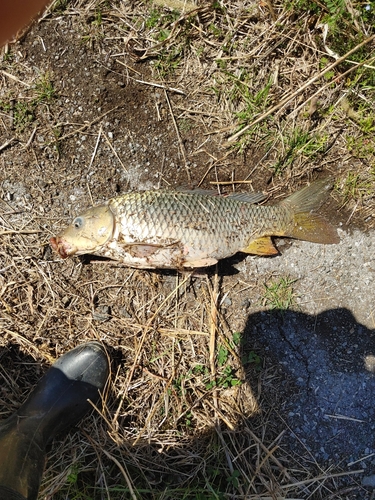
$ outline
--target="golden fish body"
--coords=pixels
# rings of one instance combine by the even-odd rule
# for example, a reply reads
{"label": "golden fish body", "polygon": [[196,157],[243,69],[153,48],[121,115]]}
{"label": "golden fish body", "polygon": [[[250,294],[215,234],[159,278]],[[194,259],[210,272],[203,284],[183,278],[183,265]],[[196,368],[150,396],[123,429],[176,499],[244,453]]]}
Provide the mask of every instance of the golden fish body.
{"label": "golden fish body", "polygon": [[68,256],[89,253],[114,259],[132,267],[143,268],[193,268],[213,265],[219,260],[232,255],[239,251],[263,255],[278,253],[271,241],[271,236],[287,236],[320,243],[334,243],[338,241],[336,230],[320,216],[310,212],[320,205],[330,185],[327,181],[317,181],[274,206],[264,206],[255,204],[264,197],[258,194],[221,196],[192,191],[150,191],[126,193],[88,210],[74,220],[71,225],[50,241],[53,248],[64,258]]}

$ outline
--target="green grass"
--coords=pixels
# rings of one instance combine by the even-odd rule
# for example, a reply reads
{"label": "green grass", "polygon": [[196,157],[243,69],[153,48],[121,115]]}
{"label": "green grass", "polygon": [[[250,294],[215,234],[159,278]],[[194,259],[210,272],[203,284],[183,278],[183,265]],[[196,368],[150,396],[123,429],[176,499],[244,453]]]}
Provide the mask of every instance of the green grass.
{"label": "green grass", "polygon": [[35,102],[30,102],[20,101],[15,103],[13,113],[14,120],[14,124],[15,128],[19,131],[23,131],[30,123],[34,121],[35,117]]}
{"label": "green grass", "polygon": [[47,72],[40,75],[25,96],[20,97],[11,92],[4,98],[0,102],[0,110],[12,118],[12,124],[15,130],[19,133],[21,133],[37,120],[38,113],[42,104],[51,104],[53,100],[57,98],[57,93],[52,82],[50,74]]}
{"label": "green grass", "polygon": [[49,73],[47,72],[38,79],[35,85],[36,101],[38,103],[43,102],[47,103],[51,103],[51,101],[57,97],[57,93],[55,89]]}
{"label": "green grass", "polygon": [[12,116],[13,120],[13,126],[19,133],[26,129],[29,124],[35,120],[35,109],[36,107],[35,102],[23,100],[16,101],[11,97],[8,99],[0,101],[0,111],[2,111],[9,116]]}
{"label": "green grass", "polygon": [[285,311],[289,309],[296,304],[296,294],[294,288],[294,283],[297,281],[287,276],[274,279],[269,282],[264,284],[263,304],[268,308],[272,310]]}
{"label": "green grass", "polygon": [[327,134],[321,134],[313,133],[298,127],[287,131],[285,137],[282,139],[285,152],[283,156],[280,157],[273,167],[274,173],[278,175],[282,174],[286,169],[291,167],[296,160],[304,160],[313,161],[318,155],[323,153],[327,145],[329,138]]}
{"label": "green grass", "polygon": [[361,176],[358,172],[352,171],[348,171],[345,179],[341,182],[337,183],[335,187],[340,196],[343,201],[344,205],[350,201],[359,202],[363,199],[364,196],[370,196],[373,191],[373,183],[375,180],[374,173],[375,165],[374,161],[374,166],[372,170],[372,175]]}

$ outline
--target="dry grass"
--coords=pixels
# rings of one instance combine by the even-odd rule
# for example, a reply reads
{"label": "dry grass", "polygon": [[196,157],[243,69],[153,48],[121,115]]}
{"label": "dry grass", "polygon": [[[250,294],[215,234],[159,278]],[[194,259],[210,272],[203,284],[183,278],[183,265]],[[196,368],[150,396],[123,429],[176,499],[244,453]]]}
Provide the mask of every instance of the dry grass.
{"label": "dry grass", "polygon": [[[86,165],[95,165],[98,145],[107,120],[122,103],[97,111],[93,104],[83,119],[71,116],[62,103],[35,84],[41,80],[35,65],[43,63],[18,58],[16,45],[4,50],[1,73],[4,85],[0,93],[2,136],[0,146],[2,183],[0,189],[0,248],[1,414],[4,418],[14,411],[47,366],[68,349],[89,339],[101,339],[112,361],[111,382],[104,397],[103,409],[84,421],[79,431],[57,441],[50,451],[40,499],[140,498],[169,499],[323,499],[354,498],[361,490],[353,472],[338,468],[322,470],[312,457],[301,457],[282,448],[283,422],[278,410],[283,396],[277,393],[278,369],[255,362],[243,368],[240,342],[233,334],[243,328],[245,320],[224,306],[227,290],[252,289],[256,284],[225,280],[216,273],[200,277],[136,271],[113,264],[72,260],[61,262],[46,248],[49,235],[84,204],[111,192],[105,181],[81,181],[89,195],[69,203],[70,183],[83,177],[79,170],[70,181],[68,152],[79,147],[74,141],[85,132],[94,147],[82,154]],[[349,1],[341,4],[343,18],[334,22],[329,7],[314,3],[309,12],[301,3],[254,2],[242,0],[199,3],[194,11],[179,13],[147,2],[59,1],[51,6],[39,24],[58,30],[71,30],[88,51],[98,57],[105,51],[109,71],[150,92],[157,88],[171,101],[155,102],[156,113],[167,114],[177,140],[183,180],[197,184],[251,182],[259,189],[267,188],[274,198],[318,173],[334,173],[337,180],[336,202],[347,218],[372,228],[374,219],[375,144],[372,136],[374,128],[373,30]],[[335,36],[329,31],[348,24],[348,45],[337,61],[328,54],[324,44],[335,48]],[[24,164],[43,161],[39,176],[46,176],[46,185],[40,188],[38,175],[17,170],[17,162],[11,163],[11,155],[16,153]],[[106,166],[127,169],[126,160],[107,138]],[[20,190],[8,200],[14,182],[30,184],[31,198]],[[262,400],[262,387],[276,387],[273,401]],[[189,147],[189,136],[195,134],[200,138],[194,147]],[[329,26],[326,43],[320,22]],[[162,173],[162,182],[173,182],[173,176]],[[43,135],[44,150],[33,145]],[[193,169],[197,156],[203,167]],[[30,54],[34,38],[27,41]]]}

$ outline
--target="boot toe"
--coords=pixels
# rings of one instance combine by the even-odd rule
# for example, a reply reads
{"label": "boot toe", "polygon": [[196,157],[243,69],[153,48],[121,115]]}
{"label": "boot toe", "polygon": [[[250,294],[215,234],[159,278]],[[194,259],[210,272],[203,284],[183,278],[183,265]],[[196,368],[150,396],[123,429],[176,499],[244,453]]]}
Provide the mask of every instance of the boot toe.
{"label": "boot toe", "polygon": [[101,390],[103,389],[108,378],[109,370],[109,365],[106,353],[102,345],[96,341],[91,341],[76,347],[59,358],[52,366],[58,369],[69,379],[85,382]]}

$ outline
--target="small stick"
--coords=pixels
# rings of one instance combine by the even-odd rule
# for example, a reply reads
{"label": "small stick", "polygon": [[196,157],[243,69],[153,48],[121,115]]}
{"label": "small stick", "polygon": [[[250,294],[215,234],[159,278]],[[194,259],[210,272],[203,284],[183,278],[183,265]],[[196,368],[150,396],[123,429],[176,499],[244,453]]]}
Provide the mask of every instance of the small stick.
{"label": "small stick", "polygon": [[219,163],[226,159],[231,153],[231,151],[228,151],[224,156],[218,159],[214,158],[210,155],[214,160],[214,161],[207,169],[205,173],[199,182],[197,186],[198,187],[200,187],[203,182],[212,169],[213,168]]}
{"label": "small stick", "polygon": [[[18,340],[22,343],[26,344],[29,348],[33,349],[40,358],[41,354],[41,351],[30,341],[21,335],[16,332],[4,328],[4,332],[10,335]],[[48,360],[51,364],[55,362],[56,360],[47,353],[42,353],[44,357],[44,358]]]}
{"label": "small stick", "polygon": [[142,73],[139,72],[133,68],[129,66],[120,60],[118,59],[114,60],[121,65],[122,65],[128,69],[128,70],[132,71],[140,76],[142,76]]}
{"label": "small stick", "polygon": [[92,156],[90,162],[89,166],[87,167],[90,169],[94,160],[94,159],[96,155],[99,144],[102,131],[102,126],[100,126],[97,139]]}
{"label": "small stick", "polygon": [[124,468],[116,458],[108,452],[102,447],[101,448],[102,452],[117,465],[126,481],[131,497],[133,500],[137,500],[137,496],[135,494],[130,478],[128,474],[125,470]]}
{"label": "small stick", "polygon": [[189,12],[197,9],[197,6],[193,3],[181,0],[154,0],[154,3],[160,6],[169,8],[170,9],[179,10],[187,12]]}
{"label": "small stick", "polygon": [[121,165],[125,172],[128,173],[128,169],[126,168],[113,147],[106,135],[104,135],[104,137],[106,141],[113,153],[116,157]]}
{"label": "small stick", "polygon": [[164,89],[164,90],[169,91],[175,92],[181,94],[181,95],[185,95],[185,94],[182,90],[170,87],[167,87],[161,84],[154,83],[141,80],[134,79],[135,82],[151,86]]}
{"label": "small stick", "polygon": [[117,106],[113,108],[104,113],[90,122],[85,124],[81,127],[76,130],[66,134],[58,139],[58,141],[61,141],[66,139],[77,134],[78,133],[90,127],[96,123],[104,117],[109,114],[115,110],[119,108],[119,106]]}
{"label": "small stick", "polygon": [[[217,408],[207,399],[205,399],[205,401],[211,409],[213,409],[215,412],[222,420],[231,431],[233,431],[235,430],[235,426],[225,417],[221,411]],[[218,428],[216,429],[218,433],[219,434]]]}
{"label": "small stick", "polygon": [[165,96],[169,109],[172,119],[176,132],[177,137],[179,142],[181,152],[185,163],[185,167],[187,174],[189,183],[191,184],[191,177],[190,172],[187,166],[186,153],[184,145],[182,141],[176,121],[173,112],[168,95],[166,90],[164,89]]}
{"label": "small stick", "polygon": [[347,463],[348,467],[355,465],[357,463],[367,459],[370,458],[375,455],[375,453],[372,453],[367,455],[363,457],[362,457],[355,461]]}
{"label": "small stick", "polygon": [[215,375],[215,351],[216,341],[217,319],[217,310],[218,288],[218,279],[217,268],[214,277],[214,288],[211,292],[211,310],[210,319],[211,319],[210,330],[209,358],[211,370],[211,374],[214,379]]}
{"label": "small stick", "polygon": [[1,73],[11,79],[25,86],[30,88],[31,86],[31,85],[24,82],[18,78],[13,75],[9,73],[4,70],[0,70]]}
{"label": "small stick", "polygon": [[[365,61],[360,63],[359,64],[358,62],[356,66],[349,68],[349,69],[332,80],[328,82],[317,90],[314,94],[309,97],[299,106],[294,110],[292,111],[291,115],[292,115],[296,116],[301,109],[310,101],[315,98],[323,91],[334,83],[341,79],[350,73],[354,70],[357,69],[362,66],[366,66]],[[370,62],[375,59],[374,57],[370,59],[367,61]]]}
{"label": "small stick", "polygon": [[241,184],[252,184],[253,182],[254,181],[246,180],[234,180],[230,181],[210,181],[210,184],[219,185],[224,185]]}
{"label": "small stick", "polygon": [[[183,356],[183,353],[181,353],[178,360],[176,364],[173,368],[172,373],[164,388],[163,394],[159,400],[159,402],[162,397],[164,399],[165,393],[166,395],[170,387],[175,379],[176,373],[176,371],[180,363]],[[158,409],[158,404],[154,404],[153,408],[151,410],[148,415],[144,425],[143,427],[138,434],[137,438],[135,440],[132,444],[132,446],[136,446],[136,445],[139,441],[148,424]]]}
{"label": "small stick", "polygon": [[16,137],[13,137],[7,141],[2,145],[0,147],[0,151],[4,149],[10,145],[10,144],[16,140]]}
{"label": "small stick", "polygon": [[39,230],[3,230],[5,231],[0,231],[0,236],[10,234],[33,234],[40,233],[43,231]]}
{"label": "small stick", "polygon": [[215,385],[213,391],[213,400],[215,411],[215,416],[216,422],[218,422],[219,412],[218,397],[218,393],[216,385],[216,372],[215,359],[216,337],[216,333],[218,329],[217,324],[217,308],[219,292],[218,266],[216,264],[214,279],[214,286],[213,290],[210,290],[211,299],[210,320],[210,332],[209,355],[210,368],[211,374],[211,378]]}
{"label": "small stick", "polygon": [[296,480],[288,473],[287,469],[283,465],[270,451],[263,443],[258,437],[255,433],[254,433],[248,428],[245,430],[260,447],[266,454],[266,456],[270,457],[280,470],[285,476],[292,484],[296,484]]}
{"label": "small stick", "polygon": [[199,110],[190,109],[179,106],[177,106],[177,108],[178,110],[187,112],[191,114],[198,114],[206,116],[214,117],[218,117],[221,115],[218,113],[211,113],[207,111],[203,111]]}
{"label": "small stick", "polygon": [[348,417],[344,415],[337,415],[325,414],[325,417],[329,417],[330,418],[346,420],[356,422],[363,423],[366,421],[364,420],[359,419],[352,417]]}
{"label": "small stick", "polygon": [[[129,385],[134,373],[135,369],[138,364],[138,357],[143,347],[146,338],[152,328],[151,326],[155,318],[159,313],[164,306],[177,291],[180,288],[190,279],[190,274],[166,297],[149,320],[147,322],[141,339],[134,357],[134,361],[132,366],[128,374],[125,386],[124,394],[127,392]],[[119,405],[114,416],[113,421],[114,423],[117,422],[118,417],[124,401],[124,395],[120,401]]]}
{"label": "small stick", "polygon": [[32,142],[34,137],[37,130],[37,125],[33,130],[28,140],[28,141],[24,147],[26,149],[28,149]]}

